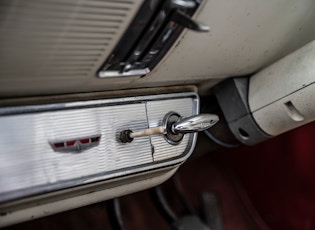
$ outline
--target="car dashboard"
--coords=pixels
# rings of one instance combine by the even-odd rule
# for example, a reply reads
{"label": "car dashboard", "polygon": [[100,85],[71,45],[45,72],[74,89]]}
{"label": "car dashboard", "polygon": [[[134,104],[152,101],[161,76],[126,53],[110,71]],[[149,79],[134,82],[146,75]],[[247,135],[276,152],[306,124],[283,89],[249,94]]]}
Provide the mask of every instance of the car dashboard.
{"label": "car dashboard", "polygon": [[[0,227],[6,226],[98,202],[153,187],[169,179],[193,154],[199,131],[205,131],[223,123],[230,132],[220,131],[221,135],[232,136],[234,141],[246,145],[254,145],[315,120],[314,87],[315,21],[315,4],[312,0],[289,1],[259,1],[239,0],[235,1],[187,0],[62,0],[27,1],[18,0],[0,2],[0,173]],[[206,98],[215,98],[215,102]]]}

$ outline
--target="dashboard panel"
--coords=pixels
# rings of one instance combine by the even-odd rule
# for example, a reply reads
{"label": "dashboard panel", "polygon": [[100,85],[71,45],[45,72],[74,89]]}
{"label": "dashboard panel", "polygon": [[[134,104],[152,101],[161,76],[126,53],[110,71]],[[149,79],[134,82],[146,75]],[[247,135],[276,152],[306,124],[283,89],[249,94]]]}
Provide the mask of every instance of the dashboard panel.
{"label": "dashboard panel", "polygon": [[[311,0],[252,1],[248,0],[227,1],[203,0],[144,0],[62,0],[28,1],[17,0],[0,2],[0,120],[0,226],[5,226],[124,195],[158,185],[171,177],[193,152],[197,136],[196,131],[203,131],[216,123],[219,118],[214,114],[210,120],[201,120],[207,116],[200,114],[200,100],[198,94],[217,96],[223,115],[219,119],[226,120],[236,139],[243,144],[254,144],[306,123],[288,117],[288,108],[296,112],[312,111],[306,122],[313,120],[312,90],[297,101],[306,106],[301,109],[291,94],[295,89],[304,90],[299,81],[286,84],[286,90],[277,90],[287,78],[293,80],[297,75],[313,85],[312,62],[315,33],[315,2]],[[284,120],[292,126],[270,131],[268,126],[274,119],[278,125]],[[289,94],[291,104],[274,97],[275,91]],[[169,128],[166,117],[170,112],[176,117]],[[188,131],[177,132],[174,127],[189,126]],[[288,70],[282,70],[293,59],[301,65],[289,65]],[[309,71],[300,75],[301,71],[307,63]],[[270,100],[256,109],[262,102],[261,97]],[[263,109],[276,101],[271,110]],[[260,110],[259,119],[254,113]],[[127,134],[127,141],[120,136]],[[275,70],[271,78],[270,69]],[[176,141],[170,139],[169,132]],[[274,86],[268,88],[268,82]]]}
{"label": "dashboard panel", "polygon": [[[192,84],[199,84],[206,81],[212,86],[227,77],[247,75],[257,71],[313,40],[315,32],[313,26],[315,6],[313,0],[293,1],[278,0],[271,2],[266,2],[243,0],[233,1],[202,1],[192,19],[210,27],[210,31],[201,33],[186,29],[181,34],[157,66],[148,75],[101,79],[97,77],[98,71],[119,42],[135,16],[143,1],[85,1],[69,0],[65,2],[56,0],[52,1],[48,0],[40,3],[36,1],[2,1],[0,6],[3,12],[1,28],[2,34],[0,45],[1,53],[1,73],[0,86],[0,97],[9,97],[65,94],[136,88]],[[153,4],[157,1],[148,1]]]}

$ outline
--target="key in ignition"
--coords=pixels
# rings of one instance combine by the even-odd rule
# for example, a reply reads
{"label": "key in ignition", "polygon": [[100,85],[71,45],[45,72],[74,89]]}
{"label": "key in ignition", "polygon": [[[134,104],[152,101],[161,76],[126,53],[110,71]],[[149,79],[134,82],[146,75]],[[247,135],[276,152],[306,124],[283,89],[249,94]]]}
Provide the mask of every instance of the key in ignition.
{"label": "key in ignition", "polygon": [[120,139],[122,143],[132,142],[134,138],[153,135],[159,134],[163,134],[167,142],[173,145],[179,144],[182,139],[186,133],[191,133],[203,131],[210,128],[214,125],[219,121],[219,116],[212,114],[201,114],[192,116],[185,118],[181,117],[178,113],[174,112],[170,112],[165,115],[162,124],[162,126],[146,129],[140,131],[134,132],[131,130],[125,130],[120,133]]}

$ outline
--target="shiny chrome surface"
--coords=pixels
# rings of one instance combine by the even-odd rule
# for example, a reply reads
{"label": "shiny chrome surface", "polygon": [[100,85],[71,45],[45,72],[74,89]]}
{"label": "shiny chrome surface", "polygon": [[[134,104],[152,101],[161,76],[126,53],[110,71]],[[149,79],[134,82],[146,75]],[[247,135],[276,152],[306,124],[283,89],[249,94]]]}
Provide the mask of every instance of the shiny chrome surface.
{"label": "shiny chrome surface", "polygon": [[182,133],[174,133],[172,130],[172,128],[173,124],[179,121],[181,117],[179,114],[173,111],[171,111],[165,115],[163,122],[163,126],[165,130],[165,132],[164,139],[169,143],[173,145],[178,145],[182,140],[184,136],[184,134]]}
{"label": "shiny chrome surface", "polygon": [[200,115],[196,115],[189,117],[188,117],[175,123],[172,127],[172,131],[175,133],[191,133],[203,131],[210,128],[214,125],[219,121],[219,117],[217,115],[211,114],[198,114]]}
{"label": "shiny chrome surface", "polygon": [[204,114],[196,115],[189,117],[183,119],[178,113],[171,111],[165,115],[163,121],[162,126],[153,127],[148,129],[140,130],[135,132],[129,129],[127,130],[123,130],[120,134],[120,140],[124,143],[130,143],[134,138],[139,137],[155,135],[160,134],[165,134],[168,142],[172,144],[177,144],[182,140],[183,135],[178,135],[181,134],[191,133],[203,131],[210,128],[214,125],[219,121],[219,116],[212,114]]}
{"label": "shiny chrome surface", "polygon": [[170,4],[172,8],[194,8],[196,6],[196,2],[192,0],[170,0]]}
{"label": "shiny chrome surface", "polygon": [[176,41],[183,30],[183,26],[199,32],[205,32],[209,30],[208,27],[191,19],[191,17],[198,9],[202,1],[197,1],[169,0],[165,1],[161,0],[145,1],[134,18],[131,22],[129,27],[113,51],[99,70],[98,75],[101,78],[121,77],[132,76],[143,76],[152,71],[162,59]]}
{"label": "shiny chrome surface", "polygon": [[[186,116],[197,114],[199,109],[199,100],[197,95],[193,93],[175,94],[137,97],[64,103],[46,105],[0,108],[0,128],[6,132],[0,132],[0,202],[70,187],[145,171],[180,163],[189,157],[195,144],[196,135],[188,135],[179,146],[171,146],[161,137],[140,137],[131,143],[123,144],[117,140],[120,132],[127,127],[135,130],[139,130],[155,126],[161,122],[165,114],[172,109]],[[79,140],[83,137],[91,137],[95,135],[102,135],[98,145],[77,153],[66,153],[56,152],[51,146],[52,141]]]}
{"label": "shiny chrome surface", "polygon": [[[151,101],[147,103],[147,111],[149,123],[149,128],[160,126],[162,125],[165,114],[171,111],[175,111],[182,116],[186,117],[194,114],[198,114],[194,112],[200,110],[196,108],[196,105],[199,105],[199,99],[184,98],[182,99],[178,99],[166,100],[162,103],[157,101]],[[155,151],[153,155],[154,161],[160,161],[181,156],[183,152],[189,151],[191,138],[196,137],[198,134],[187,134],[183,139],[179,145],[172,145],[167,142],[162,135],[155,135],[151,136],[151,142],[153,146],[158,146],[158,148],[155,148]]]}
{"label": "shiny chrome surface", "polygon": [[117,77],[125,77],[136,76],[140,76],[148,74],[150,71],[150,69],[148,68],[143,68],[145,69],[140,69],[124,71],[108,71],[110,70],[103,71],[99,71],[98,73],[98,77],[100,78]]}
{"label": "shiny chrome surface", "polygon": [[184,27],[192,30],[198,32],[208,32],[210,31],[210,27],[200,22],[196,21],[189,16],[179,11],[175,11],[173,15],[172,16],[172,21],[173,21]]}

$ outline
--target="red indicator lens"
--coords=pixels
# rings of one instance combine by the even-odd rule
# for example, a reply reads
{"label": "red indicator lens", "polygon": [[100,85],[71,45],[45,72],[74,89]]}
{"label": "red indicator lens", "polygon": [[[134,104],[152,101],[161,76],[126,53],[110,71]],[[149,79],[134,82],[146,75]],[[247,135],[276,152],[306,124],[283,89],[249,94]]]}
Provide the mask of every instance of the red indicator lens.
{"label": "red indicator lens", "polygon": [[82,139],[81,138],[80,143],[85,144],[89,143],[89,139],[85,138],[87,139]]}
{"label": "red indicator lens", "polygon": [[101,135],[95,136],[94,134],[92,137],[76,138],[75,138],[71,140],[67,139],[69,140],[60,141],[62,140],[56,140],[56,142],[53,142],[49,141],[49,143],[55,152],[72,152],[79,153],[86,150],[96,146],[99,144],[101,137]]}
{"label": "red indicator lens", "polygon": [[66,144],[68,146],[73,146],[75,144],[76,140],[72,140],[74,141],[67,141]]}
{"label": "red indicator lens", "polygon": [[56,148],[61,148],[65,146],[64,143],[65,142],[61,142],[59,143],[55,143],[52,145]]}

